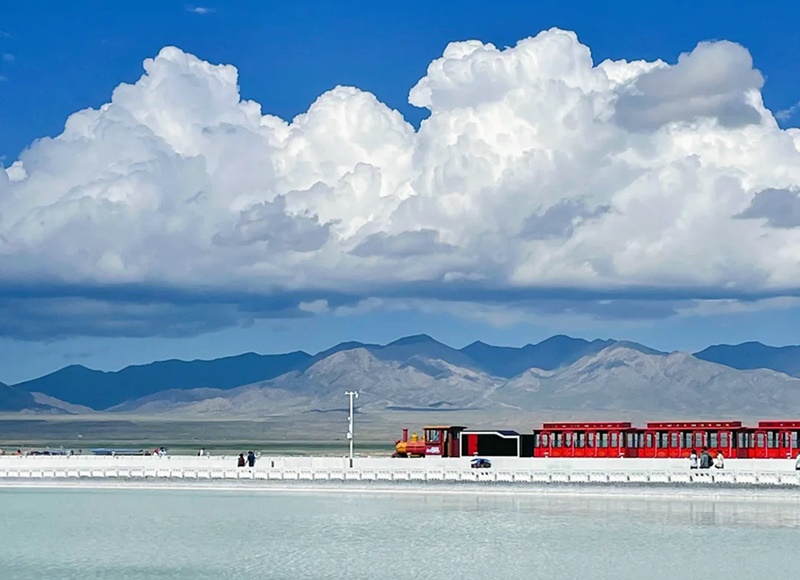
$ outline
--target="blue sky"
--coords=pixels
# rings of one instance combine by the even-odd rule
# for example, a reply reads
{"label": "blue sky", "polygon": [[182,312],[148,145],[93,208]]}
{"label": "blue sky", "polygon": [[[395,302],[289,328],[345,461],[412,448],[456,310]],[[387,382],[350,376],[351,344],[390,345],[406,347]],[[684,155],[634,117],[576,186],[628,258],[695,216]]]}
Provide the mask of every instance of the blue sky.
{"label": "blue sky", "polygon": [[[616,269],[601,282],[581,276],[579,266],[545,282],[532,262],[506,271],[500,258],[469,266],[469,276],[479,272],[487,282],[443,287],[438,272],[384,268],[373,259],[412,251],[424,265],[457,254],[447,268],[466,268],[459,243],[466,234],[445,222],[424,224],[418,237],[396,214],[355,246],[364,274],[327,278],[327,268],[304,260],[286,265],[273,289],[272,262],[256,278],[243,275],[247,264],[216,281],[219,263],[201,267],[199,254],[168,252],[181,278],[169,279],[155,264],[161,255],[141,240],[97,264],[122,264],[111,278],[53,249],[73,243],[95,248],[128,231],[109,219],[102,233],[62,229],[49,246],[26,239],[18,255],[0,254],[0,309],[10,321],[0,340],[0,381],[13,383],[74,363],[110,370],[162,358],[206,358],[242,352],[318,351],[344,340],[386,342],[407,334],[427,333],[458,348],[478,339],[497,344],[523,345],[556,334],[634,339],[661,349],[697,349],[712,343],[758,340],[773,344],[797,343],[798,289],[791,279],[798,257],[793,223],[778,225],[773,211],[793,212],[795,177],[777,165],[772,174],[787,175],[780,183],[735,167],[684,179],[705,192],[731,175],[754,200],[739,217],[758,217],[775,226],[774,244],[752,255],[731,246],[742,259],[719,265],[724,248],[695,266],[667,268],[665,258],[653,257],[642,277],[618,255],[609,259]],[[242,99],[259,102],[262,112],[290,121],[338,84],[372,93],[387,110],[396,110],[416,130],[431,111],[409,103],[409,93],[450,42],[476,40],[504,48],[554,27],[575,32],[596,65],[605,60],[665,60],[670,66],[702,41],[728,40],[747,49],[764,83],[753,80],[738,54],[724,47],[701,62],[713,64],[731,55],[720,81],[733,100],[721,104],[713,99],[699,111],[675,113],[675,108],[696,106],[689,97],[658,110],[688,123],[699,115],[728,122],[710,106],[730,109],[740,96],[756,89],[783,129],[800,125],[793,108],[800,100],[800,43],[794,30],[800,7],[782,4],[735,10],[724,2],[617,5],[563,2],[407,2],[388,8],[369,2],[326,3],[298,1],[201,4],[138,2],[135,9],[103,3],[29,2],[5,8],[0,26],[0,158],[8,169],[39,138],[59,136],[69,115],[108,103],[117,85],[136,82],[143,74],[143,61],[172,45],[202,61],[235,65]],[[76,140],[35,148],[23,159],[29,190],[12,176],[10,194],[0,187],[0,211],[21,219],[55,203],[41,175],[62,175],[95,154]],[[311,237],[329,235],[343,219],[323,201],[311,213],[330,212],[331,221],[269,222],[268,253],[280,248],[323,251]],[[454,89],[429,73],[434,111],[457,118],[446,99],[489,115],[465,93],[484,90],[480,83]],[[622,202],[617,189],[568,215],[574,225],[616,212]],[[216,106],[207,89],[188,84],[175,89],[173,107]],[[547,200],[533,225],[552,224],[577,202]],[[167,55],[159,83],[179,78],[184,56]],[[63,200],[97,173],[87,164],[81,176],[64,177]],[[702,237],[704,226],[676,210],[695,235],[670,254],[679,256]],[[183,168],[174,174],[154,173],[168,191],[193,178]],[[502,244],[503,222],[477,246],[493,243],[519,257]],[[552,232],[539,231],[532,238],[557,253]],[[144,89],[126,100],[126,111],[140,112]],[[654,80],[651,98],[663,104],[669,90]],[[286,213],[312,211],[290,196],[287,192]],[[690,161],[682,160],[658,175],[684,174]],[[217,235],[241,244],[243,232],[219,229]],[[630,125],[631,143],[652,138]],[[119,157],[111,165],[130,159],[122,136]],[[160,104],[143,99],[152,110],[141,118],[158,116]],[[122,319],[108,314],[121,304],[130,309]],[[136,263],[136,253],[149,255],[148,267]],[[0,220],[0,236],[17,234]],[[17,201],[24,196],[39,198],[29,206]],[[475,186],[475,196],[498,195]],[[785,193],[765,195],[756,203],[759,193],[773,189]],[[766,159],[781,155],[764,145]],[[381,123],[394,123],[376,108]],[[720,265],[718,277],[703,273]],[[383,167],[383,188],[391,171]],[[189,149],[193,139],[177,140]],[[663,146],[659,135],[649,145]],[[171,238],[162,244],[182,247]],[[629,111],[641,111],[641,99]]]}

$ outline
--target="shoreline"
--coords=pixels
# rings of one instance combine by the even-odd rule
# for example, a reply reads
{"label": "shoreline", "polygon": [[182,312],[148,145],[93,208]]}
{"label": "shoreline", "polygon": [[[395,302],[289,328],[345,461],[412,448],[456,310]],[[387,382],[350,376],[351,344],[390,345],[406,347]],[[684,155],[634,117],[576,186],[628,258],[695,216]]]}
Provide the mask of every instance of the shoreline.
{"label": "shoreline", "polygon": [[248,481],[211,483],[207,481],[192,483],[183,482],[133,480],[124,482],[99,480],[79,481],[47,481],[26,479],[16,481],[8,480],[0,481],[0,491],[17,489],[26,490],[144,490],[282,493],[317,494],[348,494],[465,496],[522,497],[551,497],[603,499],[618,499],[716,501],[800,503],[800,490],[782,487],[744,486],[721,487],[717,485],[699,486],[623,484],[619,485],[554,483],[522,486],[511,484],[468,482],[458,484],[446,483],[396,483],[392,485],[373,483],[321,483],[286,484],[261,481]]}

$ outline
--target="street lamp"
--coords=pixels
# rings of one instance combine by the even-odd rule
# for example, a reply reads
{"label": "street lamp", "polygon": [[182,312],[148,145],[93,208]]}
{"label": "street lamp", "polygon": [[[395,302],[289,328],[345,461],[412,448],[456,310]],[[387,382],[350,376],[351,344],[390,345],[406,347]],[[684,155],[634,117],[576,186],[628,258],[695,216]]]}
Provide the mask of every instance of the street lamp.
{"label": "street lamp", "polygon": [[359,396],[357,391],[346,391],[345,393],[349,398],[349,426],[347,436],[349,443],[349,467],[353,468],[353,454],[354,440],[353,421],[354,409],[353,400]]}

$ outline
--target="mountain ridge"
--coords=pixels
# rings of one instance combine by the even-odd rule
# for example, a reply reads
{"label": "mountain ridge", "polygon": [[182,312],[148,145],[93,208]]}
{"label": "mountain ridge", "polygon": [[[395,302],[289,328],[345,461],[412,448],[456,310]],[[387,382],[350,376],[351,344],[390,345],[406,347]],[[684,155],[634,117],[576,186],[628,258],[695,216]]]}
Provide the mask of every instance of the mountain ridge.
{"label": "mountain ridge", "polygon": [[800,379],[767,370],[742,371],[696,358],[688,353],[653,354],[623,345],[612,345],[596,353],[589,354],[569,365],[549,370],[532,368],[508,380],[457,367],[445,361],[425,359],[428,367],[414,366],[378,358],[366,349],[342,351],[319,362],[302,372],[294,371],[271,380],[226,391],[216,391],[208,397],[196,396],[189,391],[162,400],[157,396],[146,402],[129,402],[123,410],[213,416],[234,410],[244,417],[338,411],[343,410],[343,391],[351,388],[359,391],[358,410],[363,413],[395,411],[481,411],[490,415],[506,411],[530,412],[535,410],[664,413],[710,417],[744,412],[766,415],[782,410],[800,414]]}
{"label": "mountain ridge", "polygon": [[[365,382],[362,364],[393,375],[390,384],[403,374],[437,391],[439,382],[456,389],[455,382],[479,381],[485,389],[494,389],[531,370],[530,376],[549,377],[551,372],[570,367],[582,359],[621,348],[649,357],[672,357],[675,353],[665,353],[635,342],[606,339],[589,340],[560,335],[520,347],[494,346],[477,340],[458,350],[424,334],[403,337],[383,345],[354,341],[344,342],[312,355],[304,351],[264,355],[251,352],[216,359],[187,361],[172,359],[128,366],[118,371],[99,371],[80,365],[70,365],[41,377],[13,385],[18,407],[22,404],[19,392],[38,393],[39,402],[25,397],[32,409],[49,406],[47,396],[60,412],[90,412],[94,410],[120,410],[130,407],[127,403],[169,392],[174,400],[181,399],[177,392],[206,389],[218,399],[225,399],[225,392],[278,379],[295,391],[286,397],[304,393],[308,396],[312,384],[319,391],[329,388],[332,384],[316,382],[312,369],[325,368],[324,362],[338,361],[339,378],[326,375],[336,386],[348,383],[348,373]],[[800,361],[800,347],[769,347],[756,342],[737,345],[717,345],[696,353],[677,353],[682,356],[735,369],[746,371],[762,368],[792,376],[800,376],[800,362],[796,371],[793,365],[795,348]],[[750,356],[743,361],[737,360],[737,354],[742,349]],[[407,400],[389,406],[406,407],[413,401]],[[783,381],[761,373],[761,380]],[[613,367],[605,366],[603,372],[613,374]],[[595,376],[592,369],[585,368],[586,376]],[[440,406],[447,406],[447,397],[443,396]],[[617,360],[614,364],[625,365],[625,361]],[[10,401],[11,391],[5,391]]]}

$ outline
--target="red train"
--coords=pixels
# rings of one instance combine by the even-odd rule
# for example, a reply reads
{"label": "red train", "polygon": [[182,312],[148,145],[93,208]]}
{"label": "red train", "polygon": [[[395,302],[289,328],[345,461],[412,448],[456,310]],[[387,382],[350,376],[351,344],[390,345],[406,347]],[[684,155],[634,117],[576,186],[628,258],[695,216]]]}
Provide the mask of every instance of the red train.
{"label": "red train", "polygon": [[645,427],[635,427],[629,422],[561,422],[545,423],[528,435],[509,430],[470,430],[462,426],[424,426],[422,437],[413,436],[410,442],[406,428],[402,440],[396,441],[394,457],[415,457],[434,456],[451,457],[485,455],[491,456],[544,457],[601,457],[686,458],[692,449],[720,450],[727,458],[794,458],[800,451],[800,421],[761,421],[755,426],[744,426],[741,421],[697,422],[672,421],[668,422],[648,422]]}

